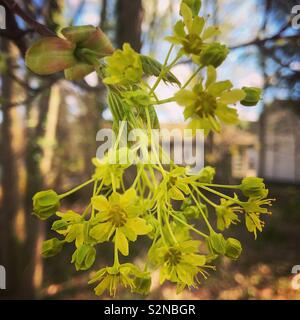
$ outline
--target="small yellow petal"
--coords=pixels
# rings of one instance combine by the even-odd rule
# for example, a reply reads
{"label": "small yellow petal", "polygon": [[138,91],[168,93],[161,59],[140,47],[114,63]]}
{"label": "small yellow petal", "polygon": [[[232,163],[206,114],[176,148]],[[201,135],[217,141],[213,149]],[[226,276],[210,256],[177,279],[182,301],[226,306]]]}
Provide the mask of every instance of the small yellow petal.
{"label": "small yellow petal", "polygon": [[91,201],[94,208],[99,211],[104,212],[108,211],[110,206],[108,201],[104,196],[100,195],[101,196],[92,197]]}
{"label": "small yellow petal", "polygon": [[115,244],[118,249],[124,256],[128,256],[129,252],[128,243],[128,241],[126,237],[122,231],[121,232],[120,228],[117,228],[116,231],[115,240]]}
{"label": "small yellow petal", "polygon": [[138,235],[143,235],[147,234],[152,231],[152,227],[151,226],[147,224],[145,220],[141,218],[136,218],[132,219],[129,219],[127,223],[126,222],[126,227],[128,227],[133,230]]}

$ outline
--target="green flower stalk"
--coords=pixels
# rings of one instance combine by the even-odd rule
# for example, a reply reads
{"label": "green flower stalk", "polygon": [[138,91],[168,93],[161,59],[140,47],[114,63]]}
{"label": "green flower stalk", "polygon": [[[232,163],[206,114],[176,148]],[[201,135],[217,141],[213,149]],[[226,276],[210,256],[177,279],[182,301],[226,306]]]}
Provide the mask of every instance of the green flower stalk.
{"label": "green flower stalk", "polygon": [[[171,161],[168,166],[164,165],[167,158],[160,146],[154,146],[151,154],[157,163],[129,163],[129,158],[136,160],[138,152],[148,150],[141,141],[135,145],[123,145],[122,135],[125,121],[129,129],[145,129],[145,139],[151,137],[151,130],[160,126],[155,108],[170,102],[176,102],[183,107],[185,117],[192,129],[203,129],[206,136],[209,132],[220,133],[224,124],[238,124],[238,112],[234,107],[238,102],[249,108],[256,105],[262,97],[260,88],[246,87],[235,89],[229,80],[218,81],[217,69],[228,56],[228,47],[213,40],[220,32],[217,26],[206,27],[206,19],[199,15],[201,0],[183,0],[180,7],[180,20],[175,24],[173,35],[167,38],[171,45],[163,63],[134,51],[126,42],[122,49],[114,50],[108,38],[99,28],[88,26],[64,28],[58,36],[41,39],[28,50],[25,63],[35,73],[42,75],[63,71],[68,80],[79,80],[94,70],[107,88],[107,103],[113,118],[112,126],[117,137],[112,149],[101,159],[93,158],[94,172],[91,179],[60,195],[52,190],[38,192],[33,198],[34,215],[43,220],[53,219],[51,228],[58,236],[43,242],[42,255],[47,258],[56,255],[67,245],[74,249],[70,261],[77,270],[88,270],[94,266],[101,264],[99,271],[92,273],[90,284],[96,283],[95,295],[108,294],[115,297],[120,288],[126,288],[135,293],[146,295],[150,293],[152,271],[159,270],[161,285],[169,281],[176,286],[178,293],[185,289],[198,288],[209,275],[209,271],[215,270],[215,260],[222,258],[237,260],[242,253],[242,245],[238,239],[224,237],[223,231],[230,232],[232,225],[245,224],[245,229],[256,236],[263,231],[273,199],[268,198],[269,192],[262,178],[252,177],[245,178],[237,185],[216,184],[214,180],[216,170],[208,165],[195,174],[191,174],[190,168],[178,166]],[[90,198],[82,212],[72,210],[62,210],[60,206],[64,199],[92,183],[93,187]],[[124,256],[129,260],[135,242],[140,242],[141,236],[148,238],[151,244],[143,258],[143,267],[123,262]],[[172,74],[173,67],[184,56],[194,64],[196,70],[184,84]],[[167,85],[176,85],[178,91],[172,96],[163,100],[159,99],[156,91],[162,80]],[[113,261],[112,266],[104,265],[100,257],[103,243],[110,243],[114,246],[111,254]],[[124,182],[128,167],[135,167],[135,174],[132,180]],[[151,87],[146,79],[150,76],[157,78]]]}

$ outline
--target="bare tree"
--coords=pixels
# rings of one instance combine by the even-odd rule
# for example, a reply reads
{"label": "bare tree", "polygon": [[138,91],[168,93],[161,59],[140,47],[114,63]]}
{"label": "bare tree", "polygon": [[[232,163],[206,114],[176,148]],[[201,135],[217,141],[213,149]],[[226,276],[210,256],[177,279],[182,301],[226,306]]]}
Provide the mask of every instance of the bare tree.
{"label": "bare tree", "polygon": [[118,0],[116,9],[117,13],[117,44],[120,48],[124,42],[129,42],[134,49],[139,52],[142,46],[141,40],[142,26],[143,15],[142,0]]}

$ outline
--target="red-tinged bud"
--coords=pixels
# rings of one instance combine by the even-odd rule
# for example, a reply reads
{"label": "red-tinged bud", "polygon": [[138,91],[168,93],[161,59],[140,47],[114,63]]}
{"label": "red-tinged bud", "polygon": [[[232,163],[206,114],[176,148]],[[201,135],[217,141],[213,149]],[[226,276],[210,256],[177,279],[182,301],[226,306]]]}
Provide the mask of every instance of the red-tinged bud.
{"label": "red-tinged bud", "polygon": [[27,67],[37,74],[42,75],[47,75],[55,73],[71,67],[77,63],[77,60],[74,55],[74,50],[75,46],[70,42],[66,40],[56,37],[47,37],[42,39],[37,42],[27,51],[25,60]]}
{"label": "red-tinged bud", "polygon": [[100,28],[96,28],[93,33],[91,33],[87,39],[81,43],[82,48],[87,48],[95,52],[99,55],[105,56],[110,55],[114,52],[114,49],[108,37],[102,31]]}
{"label": "red-tinged bud", "polygon": [[68,40],[74,43],[80,43],[84,41],[95,31],[96,27],[95,27],[91,25],[87,25],[85,26],[74,26],[63,28],[61,31],[62,35]]}
{"label": "red-tinged bud", "polygon": [[51,74],[65,70],[65,75],[68,80],[79,80],[95,70],[98,60],[113,53],[114,49],[108,37],[98,28],[87,25],[89,26],[69,27],[62,29],[62,35],[66,38],[64,39],[57,37],[49,37],[41,39],[30,48],[26,55],[26,65],[34,72],[41,75],[46,75]]}
{"label": "red-tinged bud", "polygon": [[79,63],[72,67],[65,70],[65,78],[68,80],[73,80],[73,81],[82,79],[86,76],[92,72],[93,72],[94,68],[93,66],[86,63]]}

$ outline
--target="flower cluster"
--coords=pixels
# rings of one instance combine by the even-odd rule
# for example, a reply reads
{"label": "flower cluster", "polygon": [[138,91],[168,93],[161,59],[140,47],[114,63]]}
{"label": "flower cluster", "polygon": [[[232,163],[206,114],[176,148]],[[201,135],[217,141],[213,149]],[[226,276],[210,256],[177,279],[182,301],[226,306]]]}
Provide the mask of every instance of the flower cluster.
{"label": "flower cluster", "polygon": [[[236,261],[242,253],[242,245],[238,239],[224,237],[223,232],[234,224],[243,223],[248,231],[257,236],[257,231],[262,231],[265,223],[264,216],[270,214],[269,208],[273,200],[268,197],[268,191],[262,179],[254,177],[244,178],[239,185],[223,185],[214,183],[215,169],[209,166],[192,175],[187,168],[178,166],[173,163],[168,167],[162,164],[163,151],[160,146],[155,146],[152,152],[159,164],[136,163],[136,173],[132,181],[123,181],[129,165],[125,161],[111,162],[113,156],[123,160],[131,146],[120,147],[118,138],[113,147],[113,152],[100,159],[92,159],[95,171],[90,180],[60,195],[51,189],[37,193],[33,198],[33,210],[35,215],[43,220],[56,217],[52,224],[52,231],[58,235],[43,242],[42,253],[44,257],[51,257],[59,253],[64,246],[71,245],[74,250],[70,260],[77,270],[87,270],[99,263],[98,256],[104,243],[111,243],[113,247],[112,254],[113,262],[111,266],[104,265],[98,271],[91,274],[90,284],[96,283],[95,292],[99,296],[106,293],[115,296],[121,287],[128,288],[134,293],[149,294],[151,287],[151,270],[159,270],[161,284],[168,281],[175,284],[179,293],[186,288],[197,288],[215,267],[215,260],[222,256]],[[261,90],[255,87],[235,89],[229,80],[217,81],[217,69],[224,61],[228,53],[226,46],[213,40],[220,32],[217,26],[206,26],[206,19],[198,15],[201,8],[201,0],[183,0],[180,9],[181,18],[175,25],[173,35],[166,39],[172,43],[163,64],[150,57],[135,52],[127,42],[122,48],[114,51],[108,39],[100,29],[89,26],[64,28],[59,37],[41,39],[28,50],[26,57],[27,67],[39,74],[49,74],[64,70],[67,79],[76,80],[95,70],[106,86],[108,105],[113,117],[113,129],[120,135],[123,129],[122,122],[126,121],[131,128],[155,129],[159,127],[155,106],[175,101],[184,108],[184,115],[192,129],[203,129],[205,133],[221,131],[221,124],[237,124],[239,115],[233,106],[238,103],[250,107],[260,102]],[[94,187],[90,199],[82,212],[60,209],[61,203],[67,197],[90,184]],[[151,243],[143,266],[121,261],[126,256],[130,257],[131,247],[143,237],[148,237]],[[183,56],[192,60],[196,70],[185,84],[172,74],[172,69]],[[178,91],[170,98],[160,101],[155,91],[161,82],[178,86]],[[151,87],[146,80],[146,76],[153,76],[157,79]],[[201,240],[193,240],[195,235]],[[171,54],[176,49],[176,55]]]}

